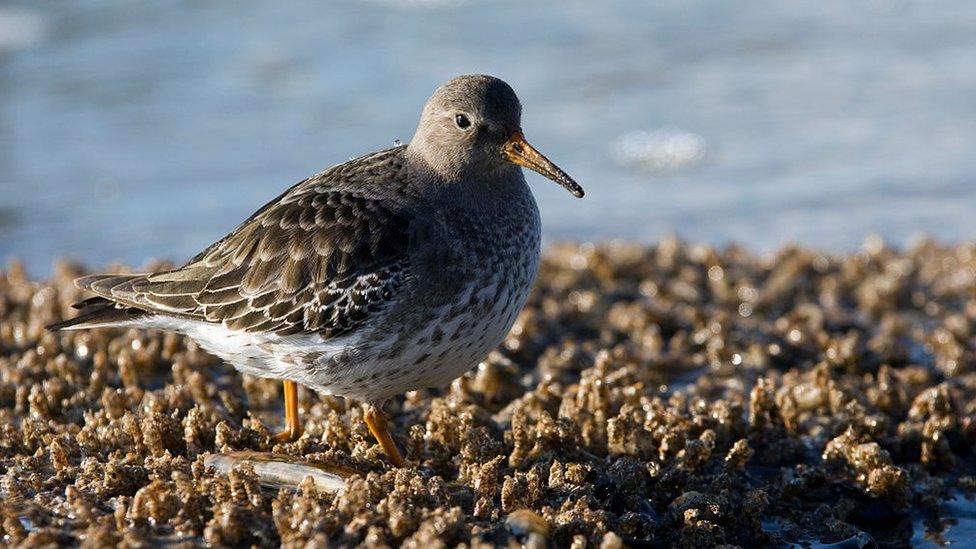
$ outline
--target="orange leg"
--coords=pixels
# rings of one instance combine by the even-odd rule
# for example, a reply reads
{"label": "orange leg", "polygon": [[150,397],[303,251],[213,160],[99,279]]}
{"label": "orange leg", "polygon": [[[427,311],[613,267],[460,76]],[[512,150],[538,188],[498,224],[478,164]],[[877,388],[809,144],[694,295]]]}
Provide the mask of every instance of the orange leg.
{"label": "orange leg", "polygon": [[382,412],[372,405],[368,404],[364,406],[364,420],[371,433],[383,449],[393,464],[398,467],[405,467],[405,462],[389,432],[386,420]]}
{"label": "orange leg", "polygon": [[298,387],[296,383],[288,380],[284,380],[283,384],[285,404],[285,429],[273,437],[274,441],[283,443],[290,442],[299,439],[302,433],[298,412]]}

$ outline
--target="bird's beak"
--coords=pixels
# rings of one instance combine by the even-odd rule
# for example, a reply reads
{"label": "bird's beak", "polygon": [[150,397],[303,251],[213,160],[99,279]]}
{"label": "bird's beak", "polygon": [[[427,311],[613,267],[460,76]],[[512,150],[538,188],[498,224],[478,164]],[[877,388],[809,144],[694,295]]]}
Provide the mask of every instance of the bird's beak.
{"label": "bird's beak", "polygon": [[584,189],[562,170],[528,143],[521,131],[516,131],[506,142],[502,148],[502,154],[507,161],[530,169],[558,183],[578,198],[584,197]]}

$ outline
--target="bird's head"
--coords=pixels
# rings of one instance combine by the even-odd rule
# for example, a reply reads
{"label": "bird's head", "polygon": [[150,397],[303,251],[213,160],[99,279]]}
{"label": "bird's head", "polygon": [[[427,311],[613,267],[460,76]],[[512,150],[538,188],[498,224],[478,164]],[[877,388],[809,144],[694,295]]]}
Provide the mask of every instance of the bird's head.
{"label": "bird's head", "polygon": [[443,178],[458,179],[494,172],[501,169],[512,169],[514,165],[525,167],[541,174],[564,187],[576,197],[583,197],[584,191],[572,178],[528,143],[521,130],[521,105],[513,89],[503,80],[488,75],[468,75],[456,77],[438,88],[426,103],[416,132],[408,148],[412,153],[420,155],[429,166]]}

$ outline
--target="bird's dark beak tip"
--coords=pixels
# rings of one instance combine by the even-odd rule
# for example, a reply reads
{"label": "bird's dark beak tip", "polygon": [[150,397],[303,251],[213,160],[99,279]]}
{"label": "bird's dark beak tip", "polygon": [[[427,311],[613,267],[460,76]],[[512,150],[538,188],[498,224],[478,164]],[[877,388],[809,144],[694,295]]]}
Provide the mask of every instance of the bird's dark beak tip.
{"label": "bird's dark beak tip", "polygon": [[525,139],[521,131],[517,131],[509,139],[503,149],[503,155],[507,161],[530,169],[548,178],[562,186],[577,198],[582,198],[585,194],[582,188],[557,166],[528,143]]}

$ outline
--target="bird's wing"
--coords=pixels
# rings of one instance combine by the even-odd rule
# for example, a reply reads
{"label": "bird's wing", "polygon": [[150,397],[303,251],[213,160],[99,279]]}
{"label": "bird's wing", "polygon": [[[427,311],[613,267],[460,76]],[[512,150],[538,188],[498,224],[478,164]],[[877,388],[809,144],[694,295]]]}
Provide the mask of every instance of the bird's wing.
{"label": "bird's wing", "polygon": [[389,162],[377,165],[376,159],[362,167],[342,165],[302,182],[262,208],[238,228],[180,268],[151,275],[114,277],[105,275],[80,279],[79,285],[115,302],[152,313],[220,323],[233,330],[272,332],[278,334],[317,333],[329,338],[352,332],[394,299],[410,271],[409,250],[413,217],[365,186],[357,184],[356,176],[372,181],[400,175]]}

